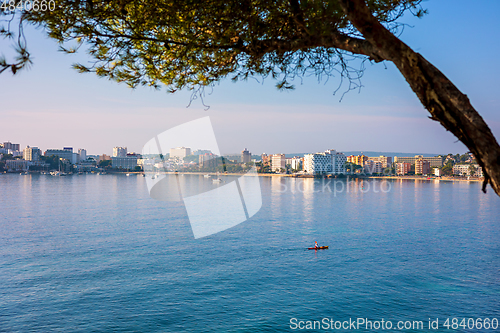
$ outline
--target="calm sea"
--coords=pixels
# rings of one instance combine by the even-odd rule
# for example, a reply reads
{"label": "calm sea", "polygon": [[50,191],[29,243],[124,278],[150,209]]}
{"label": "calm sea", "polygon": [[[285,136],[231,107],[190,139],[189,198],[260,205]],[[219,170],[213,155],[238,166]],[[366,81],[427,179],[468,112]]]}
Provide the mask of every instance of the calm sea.
{"label": "calm sea", "polygon": [[[393,329],[368,329],[361,325],[357,331],[395,332],[397,322],[423,322],[424,328],[409,328],[404,332],[477,332],[476,322],[497,322],[498,328],[481,331],[500,332],[500,199],[491,190],[483,195],[479,183],[422,181],[356,182],[337,184],[311,179],[261,178],[263,206],[255,216],[231,229],[200,239],[194,239],[185,208],[181,202],[161,202],[150,199],[144,177],[117,175],[75,175],[66,177],[2,174],[0,178],[0,332],[296,332],[314,321],[334,324],[363,319],[378,323],[390,321]],[[466,319],[470,326],[443,327],[447,318],[452,325],[453,318]],[[331,248],[321,251],[306,251],[315,241]],[[314,331],[355,331],[352,326],[339,330],[323,327]],[[439,329],[428,329],[429,321],[437,320]],[[200,181],[200,176],[186,176],[184,181]]]}

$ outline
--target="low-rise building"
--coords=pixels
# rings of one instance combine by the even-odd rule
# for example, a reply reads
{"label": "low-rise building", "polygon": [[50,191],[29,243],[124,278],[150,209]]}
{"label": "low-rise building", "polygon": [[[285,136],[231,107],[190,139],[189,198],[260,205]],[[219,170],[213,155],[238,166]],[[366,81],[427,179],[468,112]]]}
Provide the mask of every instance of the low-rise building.
{"label": "low-rise building", "polygon": [[66,160],[70,163],[75,164],[77,163],[77,155],[79,154],[73,153],[73,148],[71,147],[65,147],[62,149],[48,149],[44,152],[44,156],[53,156],[51,155],[57,156],[61,159],[65,159]]}
{"label": "low-rise building", "polygon": [[12,159],[14,160],[9,160],[5,161],[7,170],[9,172],[24,172],[28,171],[30,166],[32,162],[30,161],[18,159]]}
{"label": "low-rise building", "polygon": [[135,168],[138,164],[137,162],[140,157],[139,155],[133,154],[127,154],[127,156],[125,157],[111,157],[112,163],[112,167],[114,168],[130,170],[134,170]]}
{"label": "low-rise building", "polygon": [[453,167],[453,174],[457,175],[466,176],[480,177],[484,177],[483,171],[481,167],[477,164],[455,164]]}

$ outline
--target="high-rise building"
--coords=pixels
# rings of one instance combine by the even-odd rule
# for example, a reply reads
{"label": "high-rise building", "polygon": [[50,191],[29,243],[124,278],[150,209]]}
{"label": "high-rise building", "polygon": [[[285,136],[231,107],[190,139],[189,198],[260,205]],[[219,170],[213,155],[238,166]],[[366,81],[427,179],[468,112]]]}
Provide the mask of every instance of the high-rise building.
{"label": "high-rise building", "polygon": [[317,175],[337,174],[341,174],[345,173],[345,165],[347,158],[343,153],[337,152],[334,150],[328,150],[322,153],[306,154],[304,157],[303,170],[307,173]]}
{"label": "high-rise building", "polygon": [[399,175],[405,175],[409,173],[411,169],[411,164],[406,162],[402,162],[400,163],[396,163],[396,174]]}
{"label": "high-rise building", "polygon": [[84,161],[88,158],[87,157],[86,149],[84,149],[80,148],[78,151],[79,161]]}
{"label": "high-rise building", "polygon": [[286,169],[286,159],[285,154],[273,154],[271,157],[271,171],[275,172],[276,171],[281,171],[281,169]]}
{"label": "high-rise building", "polygon": [[335,150],[330,149],[325,152],[335,155],[334,166],[334,174],[346,174],[345,165],[347,161],[347,156],[344,154]]}
{"label": "high-rise building", "polygon": [[191,148],[182,147],[178,147],[176,148],[171,148],[170,151],[170,158],[183,158],[187,156],[191,155]]}
{"label": "high-rise building", "polygon": [[33,147],[27,146],[23,151],[23,159],[27,161],[38,161],[40,157],[41,153],[40,149],[37,147]]}
{"label": "high-rise building", "polygon": [[251,161],[251,154],[247,149],[246,147],[242,152],[241,161],[243,163],[247,163]]}
{"label": "high-rise building", "polygon": [[126,157],[127,155],[127,147],[114,147],[112,157]]}
{"label": "high-rise building", "polygon": [[3,144],[3,148],[9,150],[9,149],[13,151],[20,151],[20,144],[14,144],[10,142],[4,142]]}
{"label": "high-rise building", "polygon": [[425,175],[430,173],[430,162],[421,158],[420,158],[415,161],[415,174],[418,175]]}

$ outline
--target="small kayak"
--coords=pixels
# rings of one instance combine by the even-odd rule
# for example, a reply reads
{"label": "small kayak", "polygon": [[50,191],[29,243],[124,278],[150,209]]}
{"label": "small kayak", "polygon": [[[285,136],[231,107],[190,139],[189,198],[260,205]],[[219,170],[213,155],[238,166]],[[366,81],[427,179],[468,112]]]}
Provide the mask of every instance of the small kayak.
{"label": "small kayak", "polygon": [[327,249],[330,247],[326,246],[322,246],[318,247],[313,247],[307,249],[309,250],[318,250]]}

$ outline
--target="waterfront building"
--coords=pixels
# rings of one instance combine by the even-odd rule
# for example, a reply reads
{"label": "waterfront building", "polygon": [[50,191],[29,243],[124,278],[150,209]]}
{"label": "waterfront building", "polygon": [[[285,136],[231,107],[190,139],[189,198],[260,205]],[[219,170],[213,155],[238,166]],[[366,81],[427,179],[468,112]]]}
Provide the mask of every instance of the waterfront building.
{"label": "waterfront building", "polygon": [[333,151],[335,154],[335,169],[334,167],[335,174],[345,174],[346,172],[345,165],[347,162],[347,156],[341,152],[336,152],[334,149]]}
{"label": "waterfront building", "polygon": [[69,162],[73,164],[77,164],[77,154],[73,152],[73,148],[69,147],[65,147],[62,149],[48,149],[44,152],[44,156],[50,156],[54,155],[59,157],[61,159],[65,159]]}
{"label": "waterfront building", "polygon": [[91,159],[84,159],[86,160],[81,160],[76,167],[76,171],[79,172],[87,172],[96,171],[97,169],[97,164],[95,160]]}
{"label": "waterfront building", "polygon": [[271,157],[271,171],[276,172],[276,171],[280,172],[282,168],[283,169],[286,169],[286,159],[285,154],[273,154]]}
{"label": "waterfront building", "polygon": [[136,154],[127,154],[127,156],[123,157],[111,157],[112,165],[113,168],[116,168],[130,170],[134,170],[135,168],[138,164],[137,162],[140,157],[140,155]]}
{"label": "waterfront building", "polygon": [[304,154],[304,171],[310,174],[317,175],[321,175],[332,174],[334,169],[334,165],[333,156],[328,153],[315,153],[311,154]]}
{"label": "waterfront building", "polygon": [[347,162],[361,166],[364,166],[365,163],[368,159],[368,157],[364,155],[349,155],[351,156],[347,156],[346,160]]}
{"label": "waterfront building", "polygon": [[27,161],[38,161],[40,157],[41,153],[41,150],[37,147],[33,147],[27,146],[23,151],[23,159]]}
{"label": "waterfront building", "polygon": [[396,174],[399,175],[405,175],[409,173],[411,169],[411,164],[406,162],[399,162],[397,163],[396,164]]}
{"label": "waterfront building", "polygon": [[430,162],[430,166],[433,167],[442,167],[443,165],[443,159],[441,156],[429,157],[424,157],[421,155],[416,155],[413,157],[401,157],[395,156],[394,158],[394,162],[397,163],[409,163],[412,165],[414,165],[417,159],[422,159]]}
{"label": "waterfront building", "polygon": [[382,164],[382,168],[385,169],[392,166],[392,157],[382,155],[378,157],[368,157],[367,160],[370,161],[379,162]]}
{"label": "waterfront building", "polygon": [[434,175],[438,177],[442,176],[443,174],[443,173],[442,169],[436,167],[435,169],[434,167]]}
{"label": "waterfront building", "polygon": [[306,173],[316,175],[339,174],[345,174],[345,165],[347,158],[344,154],[332,149],[321,153],[306,154],[304,157],[303,169]]}
{"label": "waterfront building", "polygon": [[251,154],[246,148],[242,151],[241,156],[241,161],[242,163],[246,163],[251,162]]}
{"label": "waterfront building", "polygon": [[170,158],[183,158],[187,156],[191,155],[191,148],[182,147],[178,147],[176,148],[171,148],[170,151]]}
{"label": "waterfront building", "polygon": [[430,163],[429,161],[422,158],[420,158],[415,161],[415,174],[418,175],[426,175],[430,173]]}
{"label": "waterfront building", "polygon": [[126,157],[127,155],[127,147],[113,147],[113,152],[112,157]]}
{"label": "waterfront building", "polygon": [[382,162],[378,161],[373,161],[375,160],[368,159],[365,163],[364,167],[363,168],[364,172],[368,174],[377,174],[382,173],[384,169],[383,166]]}
{"label": "waterfront building", "polygon": [[[470,164],[455,164],[453,167],[453,174],[458,175],[465,176],[484,177],[483,171],[481,167],[477,164],[472,164],[468,163]],[[471,173],[472,170],[472,175]]]}
{"label": "waterfront building", "polygon": [[7,170],[9,172],[24,172],[28,171],[29,167],[32,163],[33,162],[26,160],[16,159],[14,160],[7,160],[5,161]]}

